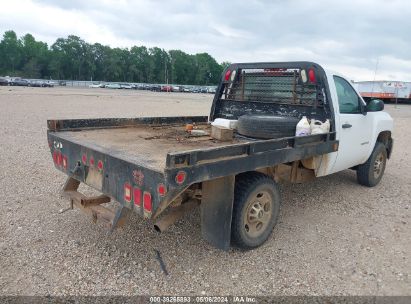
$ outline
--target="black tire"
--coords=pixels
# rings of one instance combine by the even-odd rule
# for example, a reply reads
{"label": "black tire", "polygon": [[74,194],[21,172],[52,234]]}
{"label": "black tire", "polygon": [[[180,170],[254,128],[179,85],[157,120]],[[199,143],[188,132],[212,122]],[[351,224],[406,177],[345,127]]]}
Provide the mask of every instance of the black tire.
{"label": "black tire", "polygon": [[[258,172],[239,174],[236,178],[232,223],[231,228],[232,228],[231,237],[232,244],[242,249],[250,249],[255,248],[263,244],[270,236],[277,221],[280,208],[280,194],[277,185],[270,177]],[[267,209],[268,199],[271,202]],[[261,198],[257,202],[255,198]],[[256,221],[250,222],[251,218]],[[260,219],[262,222],[258,222]]]}
{"label": "black tire", "polygon": [[358,166],[357,173],[357,180],[359,184],[369,187],[373,187],[377,185],[380,181],[384,173],[386,165],[387,157],[387,151],[385,145],[379,142],[377,142],[374,148],[372,153],[366,163]]}
{"label": "black tire", "polygon": [[264,139],[269,139],[295,136],[296,126],[300,119],[294,117],[280,116],[254,115],[244,115],[239,117],[237,124],[237,130],[239,134],[249,137]]}

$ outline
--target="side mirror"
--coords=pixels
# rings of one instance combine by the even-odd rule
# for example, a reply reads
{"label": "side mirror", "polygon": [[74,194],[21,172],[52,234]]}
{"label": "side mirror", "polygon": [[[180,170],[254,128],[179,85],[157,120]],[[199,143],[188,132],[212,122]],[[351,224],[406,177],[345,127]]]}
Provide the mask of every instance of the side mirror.
{"label": "side mirror", "polygon": [[384,108],[384,102],[382,100],[378,99],[374,99],[370,101],[366,107],[366,111],[369,112],[373,112],[382,111]]}

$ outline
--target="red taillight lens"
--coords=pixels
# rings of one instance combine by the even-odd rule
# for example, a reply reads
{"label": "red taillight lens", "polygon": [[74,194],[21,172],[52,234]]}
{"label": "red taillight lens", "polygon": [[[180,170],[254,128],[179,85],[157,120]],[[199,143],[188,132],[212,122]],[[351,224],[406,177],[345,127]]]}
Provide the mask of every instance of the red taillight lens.
{"label": "red taillight lens", "polygon": [[98,167],[99,170],[103,170],[103,166],[104,168],[103,163],[100,159],[98,162],[97,168]]}
{"label": "red taillight lens", "polygon": [[229,71],[228,69],[225,74],[225,78],[224,76],[225,81],[229,81],[231,73],[230,69]]}
{"label": "red taillight lens", "polygon": [[141,189],[137,188],[134,188],[133,191],[134,204],[138,206],[141,206]]}
{"label": "red taillight lens", "polygon": [[144,209],[149,212],[153,211],[152,210],[152,201],[151,194],[148,192],[144,192],[143,197]]}
{"label": "red taillight lens", "polygon": [[68,166],[68,160],[67,156],[63,155],[62,158],[62,165],[65,170],[67,170]]}
{"label": "red taillight lens", "polygon": [[57,150],[53,151],[53,156],[52,154],[53,160],[53,161],[57,166],[57,151],[55,151]]}
{"label": "red taillight lens", "polygon": [[129,183],[125,183],[124,186],[124,200],[127,202],[131,202],[132,192],[132,188],[130,184]]}
{"label": "red taillight lens", "polygon": [[166,188],[164,184],[159,184],[157,190],[157,191],[160,196],[164,196],[166,193]]}
{"label": "red taillight lens", "polygon": [[60,151],[58,151],[57,154],[57,165],[60,166],[62,165],[62,155]]}
{"label": "red taillight lens", "polygon": [[94,166],[94,162],[95,164],[94,159],[93,157],[92,157],[91,156],[89,162],[90,166]]}
{"label": "red taillight lens", "polygon": [[177,184],[181,184],[185,181],[186,177],[186,173],[183,171],[179,171],[176,176],[175,179],[175,180]]}
{"label": "red taillight lens", "polygon": [[85,165],[87,162],[87,156],[88,155],[84,154],[82,156],[82,163]]}
{"label": "red taillight lens", "polygon": [[316,81],[315,73],[313,69],[310,69],[308,73],[309,79],[310,82],[315,83]]}

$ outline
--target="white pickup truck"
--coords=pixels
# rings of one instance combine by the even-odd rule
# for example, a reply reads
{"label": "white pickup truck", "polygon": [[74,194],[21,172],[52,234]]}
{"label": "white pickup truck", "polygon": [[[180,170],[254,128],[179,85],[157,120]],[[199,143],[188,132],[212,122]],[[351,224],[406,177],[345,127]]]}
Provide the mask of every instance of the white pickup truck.
{"label": "white pickup truck", "polygon": [[[392,132],[394,120],[383,110],[384,104],[379,100],[371,100],[367,105],[348,80],[341,75],[325,71],[320,65],[310,62],[285,62],[279,63],[254,63],[232,64],[224,71],[215,95],[209,116],[175,117],[48,120],[48,141],[56,168],[69,176],[63,192],[70,198],[71,204],[91,215],[94,221],[101,220],[113,228],[123,222],[125,211],[132,211],[155,222],[156,229],[161,232],[188,211],[199,206],[201,210],[201,230],[204,239],[221,249],[228,249],[230,244],[249,249],[263,244],[271,233],[277,221],[280,205],[279,182],[301,182],[347,169],[357,170],[358,183],[370,187],[377,185],[383,176],[387,159],[391,154],[393,146]],[[296,125],[304,116],[313,121],[329,122],[329,128],[322,133],[296,137]],[[90,199],[77,191],[80,183],[84,183],[102,192],[101,196]],[[234,131],[209,125],[217,120],[233,123]],[[119,206],[115,212],[102,205],[111,200],[117,201]]]}

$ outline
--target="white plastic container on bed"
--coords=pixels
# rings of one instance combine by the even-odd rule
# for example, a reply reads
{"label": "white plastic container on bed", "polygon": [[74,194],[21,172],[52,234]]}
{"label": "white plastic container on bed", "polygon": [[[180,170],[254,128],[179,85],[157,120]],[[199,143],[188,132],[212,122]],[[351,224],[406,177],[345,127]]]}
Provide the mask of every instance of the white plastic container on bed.
{"label": "white plastic container on bed", "polygon": [[311,129],[310,124],[306,116],[303,116],[301,120],[298,123],[296,127],[296,131],[295,135],[298,136],[306,136],[311,134]]}

